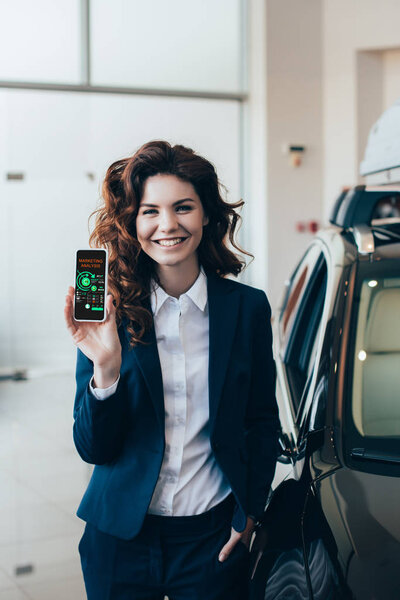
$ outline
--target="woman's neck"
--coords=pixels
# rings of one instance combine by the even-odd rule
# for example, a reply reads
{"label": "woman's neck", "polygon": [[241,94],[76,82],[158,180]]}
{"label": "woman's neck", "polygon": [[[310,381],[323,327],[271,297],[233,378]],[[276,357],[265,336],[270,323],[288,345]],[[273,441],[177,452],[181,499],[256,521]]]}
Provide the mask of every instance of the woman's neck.
{"label": "woman's neck", "polygon": [[167,294],[176,298],[188,291],[192,286],[198,277],[200,270],[197,259],[196,262],[191,264],[173,265],[175,266],[159,265],[158,268],[158,274],[161,286]]}

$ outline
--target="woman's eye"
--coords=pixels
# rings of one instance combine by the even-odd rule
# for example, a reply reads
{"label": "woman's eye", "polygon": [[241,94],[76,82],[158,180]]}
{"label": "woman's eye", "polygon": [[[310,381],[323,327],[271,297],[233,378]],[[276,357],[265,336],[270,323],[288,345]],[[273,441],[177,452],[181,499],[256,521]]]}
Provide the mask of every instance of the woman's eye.
{"label": "woman's eye", "polygon": [[[193,208],[189,205],[180,205],[175,209],[180,212],[185,212],[193,210],[191,209]],[[157,214],[157,209],[151,208],[153,209],[147,209],[143,210],[142,214],[145,215],[150,215]]]}

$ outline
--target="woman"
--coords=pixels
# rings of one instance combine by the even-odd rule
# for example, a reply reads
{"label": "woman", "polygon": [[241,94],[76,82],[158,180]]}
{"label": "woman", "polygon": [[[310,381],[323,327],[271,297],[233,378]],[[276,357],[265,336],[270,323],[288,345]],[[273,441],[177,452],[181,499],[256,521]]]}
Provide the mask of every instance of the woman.
{"label": "woman", "polygon": [[113,163],[108,170],[103,187],[104,206],[99,209],[90,242],[109,249],[109,294],[106,301],[107,319],[102,323],[82,323],[73,320],[73,290],[70,286],[65,305],[66,324],[78,349],[74,419],[74,442],[82,459],[96,466],[77,513],[87,524],[79,547],[88,600],[162,599],[166,593],[170,600],[244,600],[250,541],[255,522],[263,512],[275,466],[278,422],[275,395],[275,364],[273,360],[269,304],[264,292],[225,278],[229,274],[237,275],[245,265],[227,246],[227,237],[235,249],[234,232],[239,217],[234,210],[244,203],[228,204],[222,200],[217,175],[212,164],[186,147],[158,141],[145,144],[132,157]]}

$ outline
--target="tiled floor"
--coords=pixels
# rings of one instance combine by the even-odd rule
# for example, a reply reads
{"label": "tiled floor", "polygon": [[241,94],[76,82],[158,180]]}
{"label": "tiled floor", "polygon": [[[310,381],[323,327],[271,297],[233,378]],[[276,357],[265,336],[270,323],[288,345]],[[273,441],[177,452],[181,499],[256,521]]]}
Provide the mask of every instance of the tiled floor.
{"label": "tiled floor", "polygon": [[[72,439],[72,409],[75,385],[73,373],[63,376],[49,376],[27,381],[9,381],[0,383],[0,600],[82,600],[86,598],[77,547],[85,524],[76,517],[75,512],[91,472],[91,467],[82,462],[75,450]],[[31,567],[31,572],[16,575],[16,568]]]}

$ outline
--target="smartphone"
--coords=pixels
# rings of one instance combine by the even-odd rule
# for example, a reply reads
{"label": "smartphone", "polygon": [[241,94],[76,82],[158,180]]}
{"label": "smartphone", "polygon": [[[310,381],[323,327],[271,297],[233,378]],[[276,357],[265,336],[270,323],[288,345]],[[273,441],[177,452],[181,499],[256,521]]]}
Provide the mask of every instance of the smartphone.
{"label": "smartphone", "polygon": [[106,318],[105,301],[107,294],[108,254],[106,249],[80,249],[76,251],[75,282],[74,311],[74,319],[78,321],[90,321],[103,322]]}

